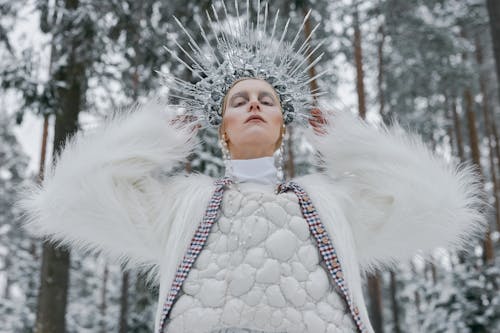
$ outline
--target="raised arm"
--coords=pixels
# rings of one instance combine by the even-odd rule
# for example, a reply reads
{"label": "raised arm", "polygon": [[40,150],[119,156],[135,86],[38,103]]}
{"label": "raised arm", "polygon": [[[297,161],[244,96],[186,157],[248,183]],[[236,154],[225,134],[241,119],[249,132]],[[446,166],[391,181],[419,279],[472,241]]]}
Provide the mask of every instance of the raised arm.
{"label": "raised arm", "polygon": [[333,184],[348,194],[344,204],[344,211],[351,225],[361,266],[366,270],[382,265],[390,265],[399,261],[409,259],[419,250],[426,252],[440,246],[457,249],[462,248],[471,237],[480,235],[484,230],[487,220],[485,211],[487,207],[485,196],[477,169],[471,164],[451,164],[431,151],[417,134],[403,129],[396,120],[391,127],[376,128],[349,112],[343,111],[331,115],[327,120],[326,133],[315,135],[316,144],[328,176],[335,180]]}
{"label": "raised arm", "polygon": [[161,246],[169,230],[168,208],[174,200],[175,195],[167,180],[160,181],[157,170],[170,171],[179,161],[183,161],[195,145],[194,131],[174,121],[174,112],[156,103],[151,103],[114,116],[98,129],[89,133],[80,133],[68,140],[54,167],[40,186],[34,185],[20,193],[20,204],[26,216],[26,227],[35,234],[48,237],[61,243],[86,249],[99,250],[134,264],[155,264],[161,252]]}

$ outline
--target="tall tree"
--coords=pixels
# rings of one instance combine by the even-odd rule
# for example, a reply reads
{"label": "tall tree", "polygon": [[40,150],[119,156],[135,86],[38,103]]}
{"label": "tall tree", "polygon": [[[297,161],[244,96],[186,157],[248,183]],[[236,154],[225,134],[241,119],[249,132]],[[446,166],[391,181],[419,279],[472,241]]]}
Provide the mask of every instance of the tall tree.
{"label": "tall tree", "polygon": [[481,104],[482,108],[482,113],[484,121],[484,125],[485,135],[487,139],[489,150],[489,161],[490,177],[493,184],[493,196],[497,230],[500,230],[500,205],[498,196],[499,192],[498,190],[499,186],[497,176],[497,167],[494,162],[495,151],[494,148],[495,143],[492,131],[493,126],[492,119],[490,119],[490,108],[486,75],[484,73],[484,53],[480,37],[477,33],[475,37],[475,47],[476,59],[479,71],[479,85],[482,98]]}
{"label": "tall tree", "polygon": [[[361,118],[366,119],[366,109],[367,111],[365,96],[364,72],[363,67],[363,56],[362,39],[358,5],[356,2],[353,6],[353,19],[354,37],[353,41],[354,53],[354,59],[356,71],[356,87],[358,102],[358,113]],[[373,327],[378,332],[383,332],[382,297],[381,284],[381,280],[379,275],[376,272],[374,275],[370,275],[367,280],[368,284],[368,291],[370,298],[370,315]]]}
{"label": "tall tree", "polygon": [[[469,142],[472,160],[477,167],[480,173],[484,176],[484,170],[481,164],[481,154],[479,142],[479,138],[477,128],[477,121],[475,105],[473,99],[473,92],[470,84],[465,83],[463,90],[463,97],[465,113],[467,118],[467,124],[469,136]],[[494,249],[491,237],[490,227],[488,225],[483,244],[483,257],[486,263],[492,263],[494,256]],[[467,52],[462,52],[462,59],[467,62],[469,58]],[[462,25],[461,32],[462,37],[467,38],[465,29]]]}
{"label": "tall tree", "polygon": [[15,120],[11,114],[7,114],[7,108],[0,108],[0,237],[1,250],[0,259],[0,273],[3,278],[2,290],[0,290],[0,319],[2,317],[1,330],[7,332],[25,332],[30,331],[33,324],[33,318],[36,308],[36,291],[38,262],[31,255],[31,243],[26,231],[20,228],[20,210],[12,204],[15,199],[17,190],[28,176],[28,156],[23,152],[20,144],[14,134]]}
{"label": "tall tree", "polygon": [[362,41],[360,25],[358,5],[355,3],[353,10],[353,17],[354,39],[353,41],[354,45],[354,57],[356,72],[356,86],[358,101],[358,112],[360,117],[364,119],[366,116],[366,107],[365,94],[364,77],[363,62]]}
{"label": "tall tree", "polygon": [[[500,2],[495,0],[486,0],[490,26],[493,46],[495,62],[496,66],[497,79],[500,83]],[[499,86],[499,90],[498,95],[500,99],[500,84]]]}
{"label": "tall tree", "polygon": [[[79,0],[65,0],[60,6],[53,9],[59,12],[60,18],[58,22],[51,22],[54,42],[58,47],[52,56],[54,60],[61,63],[51,74],[53,80],[59,83],[54,92],[57,97],[57,111],[55,115],[54,144],[54,153],[58,154],[68,135],[72,135],[78,130],[78,116],[84,100],[86,85],[86,68],[89,64],[89,56],[85,54],[93,47],[94,31],[92,21],[86,12],[81,9]],[[61,248],[56,248],[53,244],[45,243],[43,247],[40,289],[35,330],[38,333],[62,333],[66,331],[65,320],[69,278],[70,255],[68,250]],[[48,7],[47,2],[43,6]],[[43,25],[49,22],[42,22]]]}

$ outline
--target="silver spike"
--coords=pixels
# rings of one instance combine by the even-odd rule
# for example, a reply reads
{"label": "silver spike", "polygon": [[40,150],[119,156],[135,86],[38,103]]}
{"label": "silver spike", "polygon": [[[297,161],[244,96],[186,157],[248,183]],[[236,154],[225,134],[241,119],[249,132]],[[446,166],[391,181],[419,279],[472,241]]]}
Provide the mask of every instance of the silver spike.
{"label": "silver spike", "polygon": [[[279,50],[280,49],[284,39],[287,32],[290,21],[290,18],[288,18],[283,31],[280,39],[278,45],[277,49]],[[276,51],[271,62],[273,63],[275,59],[277,53]]]}
{"label": "silver spike", "polygon": [[237,17],[237,21],[239,26],[239,31],[237,32],[241,34],[242,33],[241,16],[240,18],[239,8],[237,0],[234,0],[235,8]]}
{"label": "silver spike", "polygon": [[311,50],[311,47],[309,43],[306,47],[306,48],[303,49],[301,53],[298,53],[300,57],[308,59],[311,59],[313,56],[314,52],[320,48],[324,43],[326,39],[322,39],[324,40],[320,40],[316,46]]}
{"label": "silver spike", "polygon": [[277,22],[279,13],[279,9],[278,9],[275,15],[273,26],[273,27],[270,39],[273,40],[274,38]]}
{"label": "silver spike", "polygon": [[329,92],[323,91],[319,92],[316,92],[311,94],[312,96],[317,98],[323,96],[327,94]]}
{"label": "silver spike", "polygon": [[267,31],[266,30],[267,26],[268,10],[268,3],[266,0],[265,4],[264,15],[264,26],[263,31],[264,35],[265,35]]}
{"label": "silver spike", "polygon": [[197,50],[200,54],[203,54],[200,48],[194,39],[191,35],[185,28],[180,21],[176,16],[173,16],[173,17],[177,24],[185,34],[188,38],[189,40]]}
{"label": "silver spike", "polygon": [[257,5],[258,6],[257,11],[257,18],[256,27],[256,31],[259,31],[260,19],[261,6],[261,2],[262,1],[258,0]]}
{"label": "silver spike", "polygon": [[300,72],[302,73],[306,73],[309,69],[317,64],[321,59],[324,55],[325,53],[323,52],[317,57],[306,67]]}
{"label": "silver spike", "polygon": [[198,71],[196,71],[190,66],[181,59],[171,50],[166,46],[163,46],[168,52],[180,62],[194,74],[200,78],[200,79],[204,79],[203,78],[201,75],[199,75]]}
{"label": "silver spike", "polygon": [[299,54],[303,54],[301,53],[303,49],[303,48],[307,46],[309,44],[309,40],[310,42],[312,36],[319,26],[320,24],[318,23],[311,31],[311,32],[306,38],[302,44],[296,52]]}
{"label": "silver spike", "polygon": [[247,36],[251,35],[250,34],[250,5],[249,0],[247,0],[246,3],[246,13],[247,13],[246,17],[247,27],[246,25],[247,31]]}
{"label": "silver spike", "polygon": [[202,26],[200,22],[197,21],[200,31],[205,42],[209,47],[210,51],[218,65],[219,67],[221,64],[219,61],[218,57],[210,43],[207,36],[205,31]]}
{"label": "silver spike", "polygon": [[[189,102],[194,104],[194,100],[192,98],[184,96],[173,94],[169,92],[169,97],[174,97],[182,100],[189,101]],[[201,102],[200,103],[201,105]]]}
{"label": "silver spike", "polygon": [[292,49],[293,48],[298,39],[301,32],[303,32],[303,27],[304,29],[305,24],[308,19],[310,15],[312,10],[310,8],[309,10],[305,16],[300,27],[299,28],[291,44]]}
{"label": "silver spike", "polygon": [[309,84],[311,82],[322,76],[328,72],[328,68],[327,70],[325,70],[315,75],[302,84],[301,85],[302,87]]}
{"label": "silver spike", "polygon": [[[222,42],[218,36],[217,38],[217,33],[215,27],[214,28],[214,23],[211,18],[208,12],[209,11],[206,11],[207,19],[208,17],[210,27],[213,34],[216,40],[218,46],[221,47],[221,45],[223,49],[229,49],[229,45],[227,45],[223,46],[223,40]],[[228,57],[229,60],[232,57]],[[231,63],[231,60],[230,61]]]}
{"label": "silver spike", "polygon": [[[234,25],[230,23],[230,21],[228,11],[226,6],[225,1],[222,1],[222,5],[224,10],[225,16],[225,21],[227,22],[229,29],[229,31],[233,34],[237,32],[236,27],[232,26]],[[231,37],[231,41],[234,41],[234,39],[230,34],[229,36]]]}
{"label": "silver spike", "polygon": [[181,51],[196,65],[197,69],[198,69],[204,73],[206,75],[208,75],[209,74],[205,71],[203,66],[199,64],[196,60],[192,58],[190,54],[178,43],[176,39],[173,39],[174,42]]}
{"label": "silver spike", "polygon": [[214,5],[212,4],[211,8],[214,15],[216,21],[219,27],[221,33],[221,37],[224,42],[225,42],[227,47],[229,48],[230,45],[226,37],[226,36],[223,25],[222,25],[220,21],[216,10]]}
{"label": "silver spike", "polygon": [[[306,61],[312,58],[312,56],[321,46],[321,44],[319,44],[315,46],[315,48],[311,51],[310,51],[307,57],[303,57],[302,61],[298,64],[290,71],[290,75],[291,75],[295,74]],[[308,48],[310,48],[309,45]],[[306,50],[307,52],[307,49]]]}

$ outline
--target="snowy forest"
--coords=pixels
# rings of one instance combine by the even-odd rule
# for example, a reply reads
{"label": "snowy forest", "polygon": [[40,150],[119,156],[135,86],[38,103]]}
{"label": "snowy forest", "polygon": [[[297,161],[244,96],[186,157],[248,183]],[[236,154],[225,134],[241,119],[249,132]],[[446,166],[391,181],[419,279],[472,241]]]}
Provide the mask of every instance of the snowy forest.
{"label": "snowy forest", "polygon": [[[21,227],[22,215],[15,204],[17,191],[24,183],[41,181],[67,136],[96,126],[110,113],[159,96],[169,96],[159,73],[168,71],[189,80],[191,73],[183,70],[163,46],[172,47],[175,38],[186,47],[190,41],[180,32],[173,17],[177,17],[202,44],[197,21],[204,23],[205,11],[222,11],[217,1],[160,0],[0,0],[0,333],[22,332],[51,333],[76,332],[153,332],[158,289],[148,284],[143,273],[125,268],[99,254],[79,253],[33,237]],[[348,109],[375,125],[396,120],[419,133],[430,147],[450,161],[470,161],[480,168],[485,189],[489,196],[489,230],[467,252],[455,253],[437,248],[430,258],[417,255],[411,262],[366,277],[363,287],[375,332],[500,332],[500,148],[499,144],[500,96],[500,0],[274,0],[268,5],[271,13],[279,9],[281,18],[290,18],[291,29],[296,31],[309,9],[311,13],[304,30],[307,35],[320,22],[311,43],[323,42],[317,52],[324,52],[322,59],[310,69],[311,77],[325,69],[329,73],[310,83],[325,92],[320,102],[336,109]],[[184,168],[217,177],[223,173],[223,165],[216,131],[204,130],[199,133],[203,141]],[[290,178],[313,170],[311,149],[298,128],[293,128],[286,136],[286,172]],[[250,10],[255,11],[260,2],[250,1]],[[245,8],[247,1],[239,1],[240,8]]]}

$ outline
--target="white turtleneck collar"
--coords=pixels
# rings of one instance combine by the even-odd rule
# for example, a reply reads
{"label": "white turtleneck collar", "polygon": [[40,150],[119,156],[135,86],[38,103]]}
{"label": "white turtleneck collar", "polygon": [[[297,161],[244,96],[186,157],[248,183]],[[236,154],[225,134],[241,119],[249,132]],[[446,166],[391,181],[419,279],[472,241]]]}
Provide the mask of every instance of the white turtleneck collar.
{"label": "white turtleneck collar", "polygon": [[246,183],[251,182],[260,184],[271,185],[276,184],[277,178],[277,170],[274,164],[274,157],[263,157],[259,158],[240,160],[231,160],[233,171],[233,175],[239,183]]}

